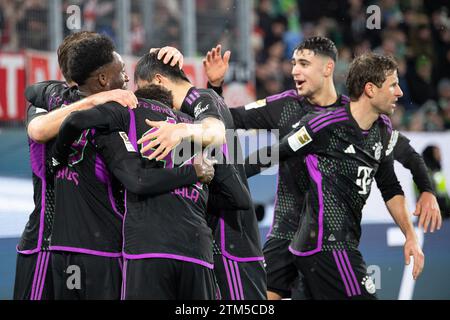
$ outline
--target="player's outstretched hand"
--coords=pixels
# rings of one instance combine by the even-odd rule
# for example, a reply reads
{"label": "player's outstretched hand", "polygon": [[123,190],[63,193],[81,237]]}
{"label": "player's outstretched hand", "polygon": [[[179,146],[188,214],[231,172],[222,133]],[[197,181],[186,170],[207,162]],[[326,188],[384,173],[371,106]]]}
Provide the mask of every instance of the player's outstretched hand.
{"label": "player's outstretched hand", "polygon": [[90,96],[85,99],[89,99],[94,106],[101,105],[113,101],[118,103],[125,107],[128,107],[132,109],[136,108],[138,104],[138,100],[134,93],[128,90],[117,89],[115,90],[107,91],[98,93]]}
{"label": "player's outstretched hand", "polygon": [[209,83],[215,87],[220,87],[222,84],[229,67],[229,63],[231,55],[231,51],[226,51],[222,58],[221,45],[217,45],[216,47],[211,49],[203,60],[203,63],[205,70]]}
{"label": "player's outstretched hand", "polygon": [[424,229],[424,233],[428,233],[428,228],[432,233],[436,230],[440,230],[442,223],[442,218],[439,205],[436,198],[432,193],[428,192],[423,192],[420,197],[416,205],[416,209],[413,215],[419,216],[419,227]]}
{"label": "player's outstretched hand", "polygon": [[167,122],[163,121],[156,122],[154,121],[146,120],[146,123],[151,127],[159,129],[153,132],[146,135],[138,141],[138,144],[142,144],[147,142],[151,142],[146,145],[141,149],[141,153],[144,154],[150,150],[156,148],[156,150],[147,158],[151,160],[155,159],[159,161],[164,159],[182,140],[181,128],[176,124],[171,124]]}
{"label": "player's outstretched hand", "polygon": [[208,159],[206,153],[202,153],[204,154],[197,156],[194,160],[194,167],[198,178],[201,183],[208,184],[213,180],[215,171],[214,169],[214,165],[217,164],[217,160],[214,160]]}
{"label": "player's outstretched hand", "polygon": [[174,67],[178,64],[179,64],[179,68],[182,69],[183,67],[184,61],[184,57],[180,51],[174,47],[166,46],[167,47],[159,48],[153,48],[148,52],[152,53],[158,50],[159,50],[158,57],[156,57],[160,60],[164,58],[163,63],[167,64],[171,61],[170,66]]}
{"label": "player's outstretched hand", "polygon": [[417,279],[423,271],[425,259],[424,255],[416,239],[410,238],[412,239],[407,239],[404,246],[405,264],[409,266],[411,257],[412,255],[414,259],[413,273],[412,273],[414,280],[418,280]]}

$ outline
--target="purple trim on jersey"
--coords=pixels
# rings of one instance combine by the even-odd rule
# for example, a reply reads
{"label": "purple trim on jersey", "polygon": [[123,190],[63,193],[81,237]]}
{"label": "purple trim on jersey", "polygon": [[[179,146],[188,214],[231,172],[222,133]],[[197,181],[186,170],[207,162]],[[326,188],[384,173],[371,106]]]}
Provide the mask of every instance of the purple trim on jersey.
{"label": "purple trim on jersey", "polygon": [[356,294],[356,290],[354,286],[354,284],[351,279],[350,276],[348,269],[345,263],[341,252],[339,250],[337,253],[338,256],[342,267],[347,280],[350,286],[351,291],[353,296],[357,295]]}
{"label": "purple trim on jersey", "polygon": [[222,256],[224,265],[227,278],[228,285],[230,292],[231,300],[235,300],[234,291],[233,287],[229,270],[228,265],[226,258],[227,257]]}
{"label": "purple trim on jersey", "polygon": [[122,274],[123,271],[123,261],[122,263],[123,258],[121,257],[119,257],[118,260],[119,267],[121,271]]}
{"label": "purple trim on jersey", "polygon": [[319,207],[318,218],[318,225],[318,241],[316,249],[309,251],[303,252],[297,251],[290,246],[289,247],[289,251],[295,255],[300,256],[309,256],[322,251],[323,235],[324,204],[323,202],[322,179],[322,175],[318,168],[318,160],[317,155],[308,155],[305,159],[308,171],[310,176],[317,186]]}
{"label": "purple trim on jersey", "polygon": [[275,214],[278,201],[278,197],[279,183],[280,176],[279,169],[277,173],[276,186],[277,184],[276,190],[274,204],[274,209],[272,223],[270,226],[269,230],[266,237],[266,240],[272,235],[273,227],[275,223],[275,218],[276,214]]}
{"label": "purple trim on jersey", "polygon": [[192,93],[197,99],[200,98],[201,95],[200,94],[197,89],[193,89]]}
{"label": "purple trim on jersey", "polygon": [[188,105],[192,105],[193,101],[188,97],[185,98],[185,99],[188,104]]}
{"label": "purple trim on jersey", "polygon": [[126,293],[127,279],[126,274],[127,276],[127,270],[128,262],[125,258],[122,272],[122,281],[121,296],[120,300],[126,300]]}
{"label": "purple trim on jersey", "polygon": [[236,300],[241,300],[241,296],[240,298],[237,282],[237,281],[232,261],[228,261],[230,269],[232,281],[233,283],[233,287],[235,294]]}
{"label": "purple trim on jersey", "polygon": [[154,258],[163,259],[170,259],[182,261],[201,265],[210,269],[214,269],[214,265],[205,261],[198,259],[174,254],[164,253],[157,253],[135,254],[129,254],[123,253],[123,255],[126,259],[131,260],[150,259]]}
{"label": "purple trim on jersey", "polygon": [[391,134],[393,130],[392,123],[390,119],[387,115],[381,115],[380,118],[383,122],[388,128],[389,133]]}
{"label": "purple trim on jersey", "polygon": [[122,256],[122,253],[105,252],[101,251],[92,250],[83,248],[79,248],[62,246],[50,246],[49,250],[56,251],[61,251],[68,252],[85,254],[103,257],[113,258],[117,258]]}
{"label": "purple trim on jersey", "polygon": [[263,256],[249,257],[237,257],[227,252],[225,242],[226,244],[225,235],[225,223],[223,217],[221,216],[219,220],[220,221],[221,241],[220,245],[221,249],[222,255],[231,260],[239,262],[246,262],[263,261],[264,257]]}
{"label": "purple trim on jersey", "polygon": [[350,97],[349,97],[345,95],[341,95],[341,97],[342,103],[343,101],[345,105],[346,104],[350,102],[351,101]]}
{"label": "purple trim on jersey", "polygon": [[317,133],[318,132],[325,127],[326,127],[332,124],[345,121],[347,121],[350,119],[347,117],[343,117],[341,118],[335,119],[331,121],[325,123],[318,127],[314,129],[313,128],[313,133]]}
{"label": "purple trim on jersey", "polygon": [[45,145],[43,144],[39,144],[31,140],[30,141],[30,157],[31,167],[34,174],[38,177],[42,179],[45,179],[45,168],[43,160],[44,160],[45,149]]}
{"label": "purple trim on jersey", "polygon": [[292,98],[301,99],[301,96],[299,96],[296,90],[292,89],[293,90],[289,90],[276,95],[273,95],[266,98],[267,103],[268,102],[272,102],[283,99],[284,98],[290,97]]}
{"label": "purple trim on jersey", "polygon": [[336,251],[333,251],[333,255],[340,274],[342,280],[344,284],[347,296],[350,297],[352,296],[349,289],[348,284],[341,267],[339,260],[337,256]]}
{"label": "purple trim on jersey", "polygon": [[361,290],[355,274],[349,259],[347,253],[345,249],[343,252],[344,259],[346,262],[349,269],[350,273],[355,285],[358,295],[361,295]]}
{"label": "purple trim on jersey", "polygon": [[32,289],[31,293],[30,300],[33,300],[36,289],[37,281],[38,276],[39,272],[40,263],[42,255],[42,252],[40,252],[39,251],[34,274],[32,285]]}
{"label": "purple trim on jersey", "polygon": [[239,267],[237,262],[234,262],[235,267],[236,271],[236,275],[238,282],[238,286],[240,294],[241,300],[245,300],[245,298],[243,293],[243,289],[242,282],[240,274]]}
{"label": "purple trim on jersey", "polygon": [[365,137],[366,136],[369,134],[369,131],[362,131],[362,133]]}
{"label": "purple trim on jersey", "polygon": [[130,141],[135,149],[135,150],[139,150],[137,143],[136,121],[135,117],[135,113],[130,109],[129,108],[130,119],[128,136]]}
{"label": "purple trim on jersey", "polygon": [[47,258],[47,252],[43,252],[43,254],[40,263],[38,278],[37,277],[38,280],[36,285],[36,289],[34,297],[32,297],[32,300],[39,300],[39,292],[41,291],[41,287],[43,286],[44,279],[43,281],[43,274],[45,266],[45,262]]}
{"label": "purple trim on jersey", "polygon": [[313,129],[317,127],[321,124],[330,120],[340,117],[346,116],[346,110],[342,110],[342,111],[336,113],[328,114],[324,116],[320,116],[315,118],[307,123],[310,125],[311,129]]}
{"label": "purple trim on jersey", "polygon": [[101,158],[99,154],[96,154],[95,165],[95,173],[97,178],[101,183],[106,184],[109,182],[109,174],[107,170],[106,166],[104,162]]}
{"label": "purple trim on jersey", "polygon": [[45,286],[45,282],[48,268],[48,264],[50,259],[51,252],[47,252],[47,253],[44,266],[41,282],[40,289],[38,293],[37,300],[41,300],[42,298],[43,291]]}
{"label": "purple trim on jersey", "polygon": [[346,111],[344,107],[342,107],[335,110],[322,114],[319,115],[310,120],[308,123],[311,126],[313,126],[313,124],[322,119],[329,117],[338,116],[336,115],[346,114]]}

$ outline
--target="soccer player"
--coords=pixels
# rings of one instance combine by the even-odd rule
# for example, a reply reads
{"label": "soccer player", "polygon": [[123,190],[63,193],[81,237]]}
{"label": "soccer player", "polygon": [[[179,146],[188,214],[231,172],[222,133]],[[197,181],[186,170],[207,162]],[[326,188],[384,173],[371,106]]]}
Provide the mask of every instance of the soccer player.
{"label": "soccer player", "polygon": [[[294,53],[292,74],[297,86],[297,90],[292,90],[237,108],[231,108],[236,127],[246,129],[280,129],[280,137],[285,136],[300,119],[309,112],[319,111],[327,108],[332,109],[343,105],[349,101],[348,97],[336,93],[333,81],[334,64],[337,58],[337,49],[332,41],[323,37],[313,37],[306,40],[298,46]],[[289,169],[286,162],[282,161],[279,168],[277,195],[275,206],[274,219],[264,250],[267,267],[268,279],[268,299],[290,298],[297,272],[293,262],[293,257],[288,247],[298,226],[298,214],[303,206],[303,195],[309,188],[303,182],[307,173],[304,164],[296,159],[288,160],[290,167],[295,167],[296,179],[292,179],[292,173]],[[394,150],[394,157],[412,172],[414,180],[419,187],[422,194],[417,204],[416,215],[420,215],[420,223],[426,231],[429,224],[433,232],[436,227],[440,228],[439,209],[422,159],[409,144],[409,140],[399,133],[397,145]],[[220,45],[209,52],[204,62],[209,82],[214,89],[220,91],[228,65],[229,51],[222,59]],[[245,166],[250,169],[249,176],[259,173],[261,168],[255,165]],[[295,290],[296,298],[306,298],[300,290]]]}
{"label": "soccer player", "polygon": [[[51,224],[54,212],[54,185],[46,164],[51,157],[49,153],[52,143],[64,118],[73,111],[91,108],[98,104],[113,100],[125,106],[135,104],[136,99],[131,92],[120,90],[94,95],[69,107],[61,108],[62,103],[71,103],[76,90],[67,70],[67,54],[76,42],[85,38],[97,36],[89,32],[79,32],[66,37],[58,49],[58,59],[62,73],[70,87],[63,82],[53,81],[42,83],[29,87],[26,92],[27,100],[33,103],[28,107],[27,118],[27,131],[29,139],[30,157],[32,166],[34,197],[35,207],[24,230],[17,248],[18,252],[16,268],[16,275],[14,291],[14,299],[27,300],[53,299],[53,289],[51,269],[51,253],[48,249],[51,233]],[[43,96],[38,93],[48,91],[49,95]]]}
{"label": "soccer player", "polygon": [[406,238],[404,249],[405,264],[409,264],[412,255],[414,259],[413,276],[416,280],[423,270],[424,257],[407,210],[403,193],[394,172],[392,154],[396,142],[389,117],[394,111],[396,102],[403,94],[399,86],[396,62],[390,57],[373,54],[365,54],[356,58],[351,64],[347,81],[347,86],[351,99],[350,103],[333,111],[307,115],[300,120],[296,129],[273,148],[273,152],[279,152],[280,160],[295,156],[304,158],[308,173],[308,182],[310,186],[300,218],[299,227],[289,248],[295,255],[295,263],[304,278],[305,289],[313,299],[376,299],[374,284],[368,275],[364,261],[358,249],[361,233],[362,209],[370,193],[373,178],[377,182],[389,211]]}
{"label": "soccer player", "polygon": [[[266,276],[262,261],[263,260],[258,227],[255,213],[253,207],[247,210],[225,210],[216,206],[212,200],[208,206],[208,212],[216,218],[209,220],[209,224],[214,233],[214,264],[215,272],[223,299],[232,300],[255,300],[266,299]],[[174,93],[174,107],[194,117],[196,121],[203,123],[212,119],[223,119],[226,129],[234,129],[234,124],[230,113],[222,98],[212,90],[195,88],[177,69],[166,65],[157,58],[157,52],[145,56],[141,62],[148,65],[142,73],[137,70],[136,82],[139,86],[145,86],[150,83],[163,86]],[[150,158],[162,159],[174,146],[180,143],[186,132],[182,125],[172,125],[165,123],[148,122],[152,126],[160,128],[140,141],[141,142],[153,140],[141,151],[145,152],[152,147],[156,149]],[[248,186],[242,159],[238,159],[240,147],[236,135],[227,136],[227,145],[236,147],[230,153],[224,152],[225,159],[234,166],[239,173],[241,180]],[[222,170],[225,165],[218,165],[217,170]]]}
{"label": "soccer player", "polygon": [[[176,188],[168,172],[177,170],[187,172],[191,165],[184,165],[174,168],[175,160],[172,153],[161,161],[141,159],[137,145],[137,137],[142,137],[157,129],[148,130],[145,119],[190,123],[192,119],[158,102],[139,98],[139,108],[130,113],[110,103],[88,111],[75,113],[69,117],[63,125],[56,146],[56,156],[64,155],[76,136],[86,128],[115,132],[105,135],[97,134],[95,138],[97,147],[101,152],[108,167],[124,184],[128,191],[127,198],[127,212],[124,223],[124,249],[125,265],[122,297],[128,299],[216,299],[215,280],[212,270],[212,244],[211,231],[207,225],[205,216],[207,192],[207,187],[192,180],[192,174],[179,177],[184,188]],[[250,203],[249,194],[236,173],[232,175],[216,175],[213,180],[220,185],[220,192],[225,195],[225,200],[214,196],[214,201],[225,203],[232,208],[249,207]],[[136,195],[143,176],[154,175],[155,185],[159,185],[159,192],[150,197]],[[136,94],[140,97],[152,95],[159,98],[172,95],[159,86],[141,88]],[[161,168],[148,175],[136,165],[136,157],[147,169],[156,166]],[[138,63],[136,73],[142,72],[146,65]],[[187,179],[191,179],[191,183],[186,185]],[[141,176],[134,174],[141,170]],[[171,103],[170,99],[164,99],[167,103]],[[146,155],[152,154],[152,149]]]}

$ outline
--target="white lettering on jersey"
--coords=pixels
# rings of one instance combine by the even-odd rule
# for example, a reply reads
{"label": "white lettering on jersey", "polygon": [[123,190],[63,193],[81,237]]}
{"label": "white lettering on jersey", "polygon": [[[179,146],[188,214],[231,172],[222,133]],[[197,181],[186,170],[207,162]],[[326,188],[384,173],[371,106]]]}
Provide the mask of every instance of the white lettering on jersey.
{"label": "white lettering on jersey", "polygon": [[372,182],[372,178],[370,176],[373,170],[372,168],[368,167],[360,166],[362,167],[358,167],[358,179],[356,180],[356,184],[363,190],[357,192],[362,195],[367,195],[369,192],[369,188]]}

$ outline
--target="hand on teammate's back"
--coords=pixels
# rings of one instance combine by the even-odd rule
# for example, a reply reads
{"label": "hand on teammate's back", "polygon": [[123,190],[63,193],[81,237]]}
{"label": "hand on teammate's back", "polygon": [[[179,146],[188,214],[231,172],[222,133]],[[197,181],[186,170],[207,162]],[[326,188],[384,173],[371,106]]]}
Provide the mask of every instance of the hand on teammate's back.
{"label": "hand on teammate's back", "polygon": [[158,58],[160,60],[164,58],[163,63],[167,65],[170,61],[170,66],[174,67],[178,64],[180,69],[184,68],[183,67],[184,61],[184,57],[180,51],[174,47],[166,46],[167,47],[159,48],[151,48],[149,52],[151,53],[155,52],[159,49]]}
{"label": "hand on teammate's back", "polygon": [[180,124],[174,124],[168,123],[164,121],[154,121],[146,120],[146,122],[150,127],[159,129],[146,135],[138,141],[138,144],[143,144],[149,142],[141,149],[141,153],[144,154],[150,150],[155,149],[149,157],[149,161],[155,159],[159,161],[164,159],[169,153],[172,150],[181,142],[185,134],[183,130],[180,128]]}
{"label": "hand on teammate's back", "polygon": [[138,104],[138,100],[134,93],[128,90],[117,89],[112,91],[101,92],[90,96],[86,98],[91,100],[92,104],[96,106],[101,105],[113,101],[118,103],[125,107],[128,107],[132,109],[136,108]]}
{"label": "hand on teammate's back", "polygon": [[221,45],[217,45],[216,47],[211,49],[203,60],[203,63],[208,80],[211,85],[215,87],[220,87],[223,83],[227,70],[228,72],[230,58],[231,56],[231,51],[226,51],[222,58]]}

